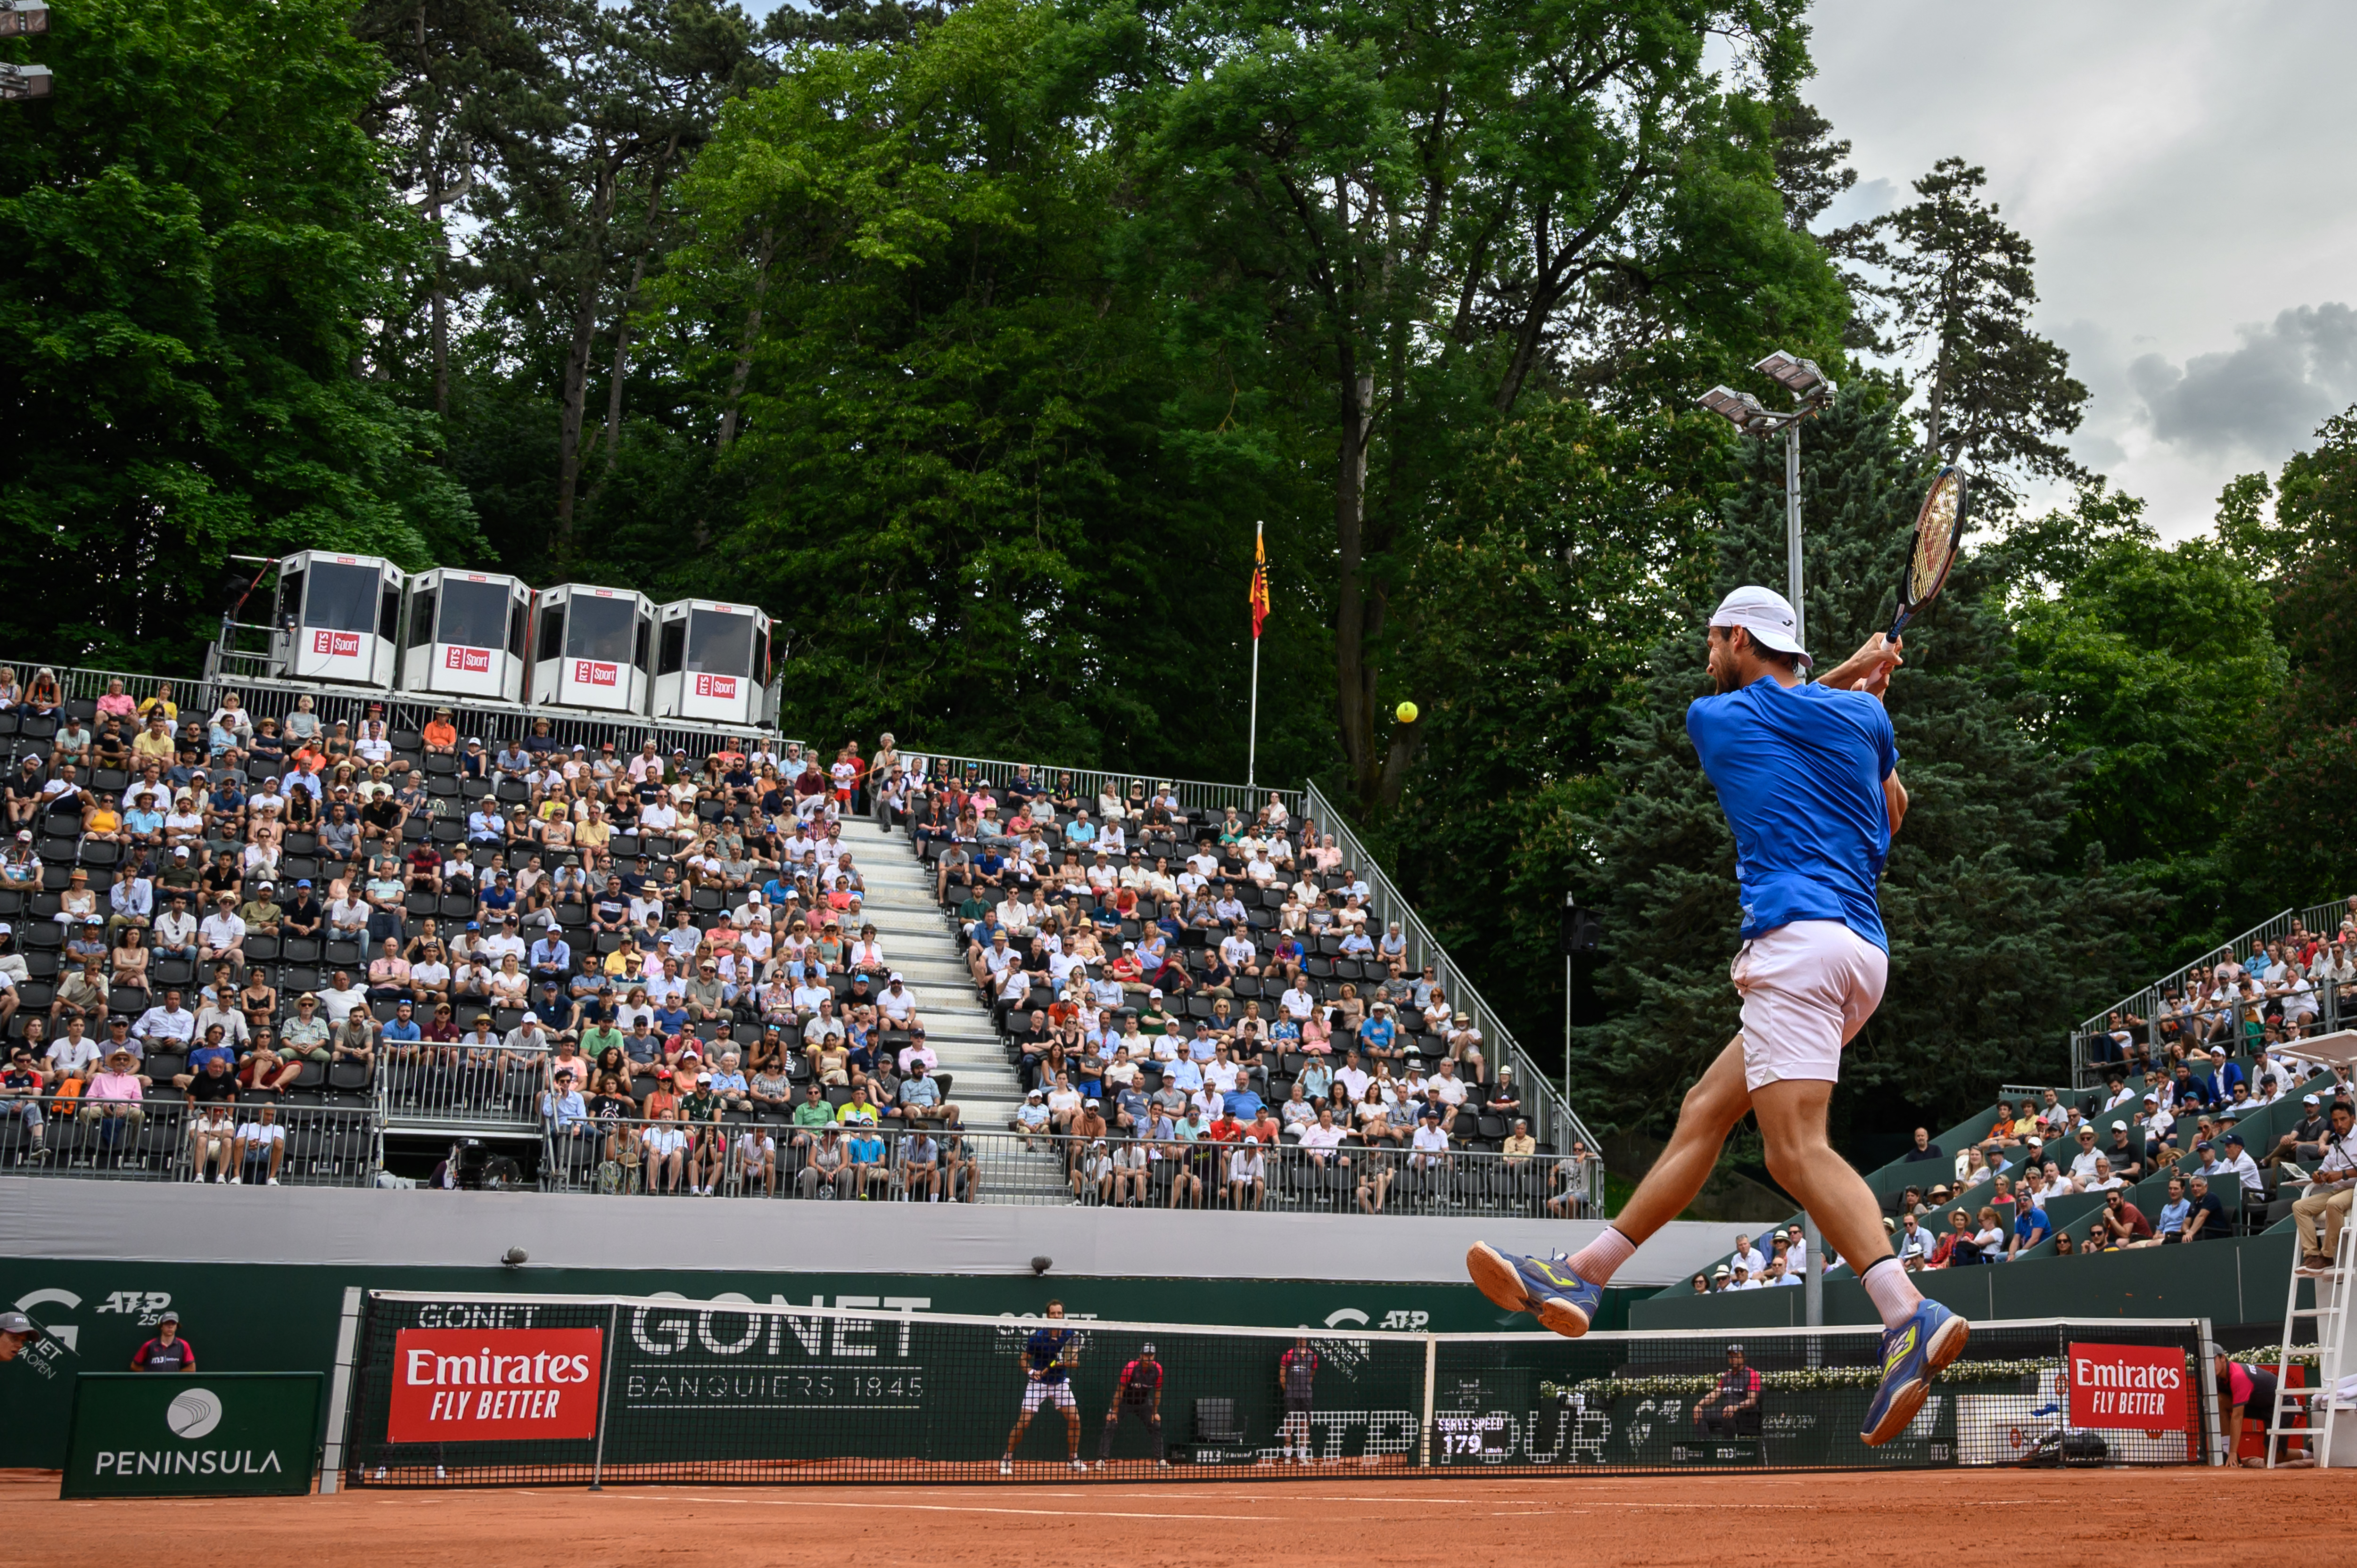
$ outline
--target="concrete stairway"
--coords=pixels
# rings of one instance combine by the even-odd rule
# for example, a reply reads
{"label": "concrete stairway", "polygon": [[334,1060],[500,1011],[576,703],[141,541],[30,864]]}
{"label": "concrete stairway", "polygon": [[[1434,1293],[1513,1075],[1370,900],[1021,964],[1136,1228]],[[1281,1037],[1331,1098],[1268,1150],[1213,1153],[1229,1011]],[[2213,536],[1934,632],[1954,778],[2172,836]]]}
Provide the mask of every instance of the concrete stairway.
{"label": "concrete stairway", "polygon": [[933,891],[931,880],[905,831],[885,831],[869,819],[845,817],[843,835],[864,881],[866,919],[876,926],[887,958],[917,996],[919,1014],[942,1069],[952,1075],[952,1100],[970,1132],[999,1134],[978,1145],[985,1182],[994,1195],[1019,1194],[1047,1202],[1069,1198],[1058,1157],[1045,1153],[1026,1153],[1012,1145],[1007,1129],[1025,1093],[989,1013],[982,1006]]}

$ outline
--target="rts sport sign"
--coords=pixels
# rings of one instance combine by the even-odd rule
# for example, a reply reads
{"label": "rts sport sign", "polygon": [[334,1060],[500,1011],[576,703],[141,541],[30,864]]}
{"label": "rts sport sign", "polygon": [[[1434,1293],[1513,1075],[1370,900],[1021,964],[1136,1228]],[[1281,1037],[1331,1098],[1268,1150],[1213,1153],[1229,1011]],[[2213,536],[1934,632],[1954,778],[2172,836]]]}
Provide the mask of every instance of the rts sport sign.
{"label": "rts sport sign", "polygon": [[619,670],[618,663],[587,660],[575,660],[572,678],[576,683],[609,687],[619,686]]}
{"label": "rts sport sign", "polygon": [[319,628],[314,631],[313,647],[314,654],[339,658],[359,658],[361,650],[360,634]]}
{"label": "rts sport sign", "polygon": [[2183,1429],[2188,1423],[2188,1384],[2185,1352],[2181,1348],[2075,1343],[2069,1345],[2069,1421],[2073,1427],[2146,1431]]}
{"label": "rts sport sign", "polygon": [[694,693],[697,697],[734,701],[737,694],[737,679],[732,676],[699,673],[694,678]]}
{"label": "rts sport sign", "polygon": [[491,669],[492,653],[490,650],[455,645],[447,648],[445,654],[445,668],[452,671],[483,673]]}
{"label": "rts sport sign", "polygon": [[465,1330],[405,1328],[397,1332],[387,1440],[393,1443],[492,1441],[525,1438],[585,1439],[596,1435],[603,1331],[597,1328]]}

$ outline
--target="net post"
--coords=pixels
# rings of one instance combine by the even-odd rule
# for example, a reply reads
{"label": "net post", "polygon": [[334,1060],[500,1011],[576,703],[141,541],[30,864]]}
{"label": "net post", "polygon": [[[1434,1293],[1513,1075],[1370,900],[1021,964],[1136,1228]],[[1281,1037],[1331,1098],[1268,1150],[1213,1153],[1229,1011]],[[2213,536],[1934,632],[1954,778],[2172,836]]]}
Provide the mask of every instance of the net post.
{"label": "net post", "polygon": [[345,1289],[339,1326],[335,1362],[331,1380],[318,1489],[319,1496],[335,1496],[339,1488],[349,1417],[349,1397],[354,1372],[358,1326],[362,1291],[359,1286]]}
{"label": "net post", "polygon": [[2193,1402],[2201,1412],[2205,1463],[2212,1467],[2234,1465],[2235,1457],[2228,1449],[2222,1405],[2224,1396],[2215,1388],[2212,1371],[2221,1348],[2214,1338],[2212,1320],[2206,1316],[2195,1320],[2196,1362],[2192,1369],[2194,1389],[2200,1391]]}
{"label": "net post", "polygon": [[1431,1438],[1435,1417],[1437,1339],[1428,1332],[1424,1337],[1424,1369],[1417,1463],[1419,1468],[1431,1466]]}
{"label": "net post", "polygon": [[588,1490],[602,1491],[602,1469],[619,1331],[619,1302],[609,1303],[609,1316],[601,1382],[599,1411],[591,1478]]}

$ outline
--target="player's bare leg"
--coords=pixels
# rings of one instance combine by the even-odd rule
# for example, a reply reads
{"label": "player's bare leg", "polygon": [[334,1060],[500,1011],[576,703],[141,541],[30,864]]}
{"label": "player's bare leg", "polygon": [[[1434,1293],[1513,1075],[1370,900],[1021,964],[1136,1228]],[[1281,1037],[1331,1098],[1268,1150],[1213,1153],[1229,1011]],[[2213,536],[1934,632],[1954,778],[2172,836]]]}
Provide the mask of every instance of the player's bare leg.
{"label": "player's bare leg", "polygon": [[1686,1208],[1710,1176],[1728,1134],[1752,1105],[1747,1084],[1743,1036],[1738,1033],[1684,1096],[1673,1137],[1616,1219],[1597,1239],[1568,1258],[1518,1258],[1479,1241],[1469,1251],[1467,1263],[1472,1280],[1492,1302],[1508,1311],[1532,1311],[1554,1331],[1575,1337],[1585,1332],[1600,1301],[1602,1286],[1643,1241]]}
{"label": "player's bare leg", "polygon": [[1761,1131],[1769,1171],[1780,1187],[1798,1199],[1833,1250],[1860,1277],[1880,1259],[1892,1255],[1874,1193],[1847,1160],[1831,1147],[1826,1131],[1828,1105],[1834,1084],[1826,1080],[1793,1079],[1765,1084],[1751,1096]]}

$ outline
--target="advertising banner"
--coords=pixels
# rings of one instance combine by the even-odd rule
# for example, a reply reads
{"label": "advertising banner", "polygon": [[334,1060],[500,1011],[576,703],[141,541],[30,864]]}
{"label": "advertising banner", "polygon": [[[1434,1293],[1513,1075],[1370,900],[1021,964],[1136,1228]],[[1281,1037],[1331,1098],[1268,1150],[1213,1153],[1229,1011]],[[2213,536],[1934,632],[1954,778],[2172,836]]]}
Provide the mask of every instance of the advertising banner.
{"label": "advertising banner", "polygon": [[277,1373],[83,1373],[76,1380],[60,1498],[307,1495],[315,1467],[324,1380],[318,1372]]}
{"label": "advertising banner", "polygon": [[596,1435],[604,1335],[599,1328],[471,1329],[404,1328],[396,1334],[387,1438],[394,1443],[588,1438]]}

